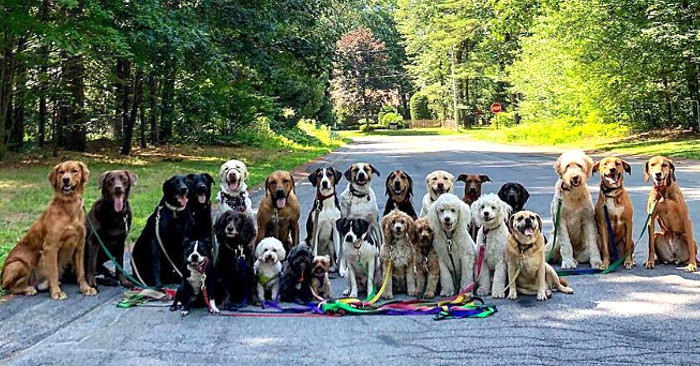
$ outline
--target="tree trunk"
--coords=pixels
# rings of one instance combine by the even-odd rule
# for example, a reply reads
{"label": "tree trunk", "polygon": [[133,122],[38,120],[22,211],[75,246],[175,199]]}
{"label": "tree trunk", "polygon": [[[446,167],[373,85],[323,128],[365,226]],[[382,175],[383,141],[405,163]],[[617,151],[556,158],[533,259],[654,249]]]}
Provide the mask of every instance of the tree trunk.
{"label": "tree trunk", "polygon": [[140,69],[136,74],[133,81],[133,96],[130,113],[126,122],[124,125],[124,139],[121,151],[121,155],[130,155],[133,136],[133,131],[137,116],[137,114],[141,100],[142,95],[143,73]]}
{"label": "tree trunk", "polygon": [[7,149],[7,126],[11,124],[11,112],[13,89],[12,91],[14,76],[14,53],[8,35],[4,35],[4,44],[6,45],[2,53],[2,57],[0,60],[0,159],[2,158]]}
{"label": "tree trunk", "polygon": [[139,112],[140,140],[140,147],[142,148],[146,148],[147,144],[146,139],[146,127],[145,129],[146,122],[145,113],[143,104],[142,103],[139,107]]}
{"label": "tree trunk", "polygon": [[150,139],[152,144],[157,145],[159,142],[158,130],[157,117],[157,80],[152,73],[149,77],[149,96],[150,104],[149,108],[150,130]]}
{"label": "tree trunk", "polygon": [[39,110],[38,131],[37,142],[39,146],[43,147],[46,140],[46,136],[47,110],[47,99],[46,94],[47,88],[46,86],[48,78],[47,72],[48,52],[45,46],[40,51],[41,56],[40,57],[42,64],[39,71]]}
{"label": "tree trunk", "polygon": [[700,130],[699,111],[700,105],[697,105],[700,101],[698,97],[699,92],[698,81],[698,73],[697,66],[690,59],[686,67],[686,79],[691,100],[691,104],[693,120],[691,121],[690,126],[696,131]]}
{"label": "tree trunk", "polygon": [[173,115],[174,107],[173,109],[174,86],[175,82],[174,77],[174,71],[172,67],[167,67],[166,70],[162,96],[161,101],[161,118],[159,142],[167,142],[172,138],[173,120]]}
{"label": "tree trunk", "polygon": [[[14,151],[20,151],[23,145],[25,130],[25,114],[27,72],[26,63],[19,58],[15,60],[15,73],[17,74],[16,79],[14,95],[14,110],[12,114],[14,122],[10,130],[10,137],[9,144]],[[15,53],[19,55],[24,52],[27,44],[26,39],[23,38],[19,43]]]}
{"label": "tree trunk", "polygon": [[84,69],[82,56],[64,55],[63,69],[62,76],[69,88],[71,97],[63,103],[66,108],[63,118],[64,122],[63,128],[65,140],[65,148],[69,150],[78,151],[85,151],[87,146],[84,110],[85,98]]}
{"label": "tree trunk", "polygon": [[663,92],[667,108],[668,119],[668,123],[669,127],[672,127],[674,123],[673,108],[668,87],[668,81],[665,75],[662,82],[664,89],[663,87]]}

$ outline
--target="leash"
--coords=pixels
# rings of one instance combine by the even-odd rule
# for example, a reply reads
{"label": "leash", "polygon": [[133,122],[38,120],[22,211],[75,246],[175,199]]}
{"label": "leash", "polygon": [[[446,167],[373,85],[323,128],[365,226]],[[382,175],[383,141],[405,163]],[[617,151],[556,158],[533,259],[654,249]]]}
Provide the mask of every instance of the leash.
{"label": "leash", "polygon": [[618,254],[615,239],[614,233],[612,225],[609,214],[609,212],[608,208],[606,204],[603,204],[603,206],[604,216],[606,221],[606,225],[609,237],[611,253],[613,254],[613,257],[616,261],[618,258]]}
{"label": "leash", "polygon": [[[161,215],[161,211],[164,206],[159,206],[157,210],[155,226],[155,232],[157,241],[164,255],[172,267],[178,275],[182,278],[183,274],[181,272],[174,263],[168,254],[164,246],[163,242],[161,238],[159,224]],[[167,201],[166,204],[167,206]]]}
{"label": "leash", "polygon": [[553,241],[552,246],[550,250],[545,258],[545,262],[549,263],[554,253],[555,249],[557,245],[557,237],[559,226],[561,208],[563,204],[563,200],[561,198],[557,198],[557,208],[555,214],[554,223]]}
{"label": "leash", "polygon": [[[313,250],[314,257],[318,255],[318,250],[317,246],[318,238],[318,232],[319,228],[318,221],[322,208],[323,200],[317,200],[318,204],[314,211],[314,217],[312,226],[311,247]],[[318,199],[318,193],[317,196]]]}

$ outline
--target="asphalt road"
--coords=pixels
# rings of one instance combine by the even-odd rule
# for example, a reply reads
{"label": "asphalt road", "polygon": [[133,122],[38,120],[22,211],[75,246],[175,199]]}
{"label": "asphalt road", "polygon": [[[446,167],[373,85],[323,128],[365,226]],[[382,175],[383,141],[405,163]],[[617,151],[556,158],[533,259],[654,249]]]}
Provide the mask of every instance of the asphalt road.
{"label": "asphalt road", "polygon": [[[437,322],[426,316],[317,318],[231,318],[210,316],[202,309],[184,318],[163,308],[139,308],[124,310],[114,307],[121,294],[119,289],[103,288],[96,298],[81,296],[75,287],[65,286],[69,299],[61,302],[51,301],[45,293],[29,298],[17,298],[0,305],[0,364],[21,365],[162,365],[173,364],[310,365],[327,364],[350,365],[390,365],[521,364],[539,365],[576,364],[700,365],[698,326],[700,315],[700,274],[687,274],[673,266],[663,265],[648,271],[640,265],[646,257],[647,242],[645,237],[635,251],[638,267],[603,276],[582,276],[570,278],[573,295],[555,293],[553,299],[540,304],[533,297],[521,296],[518,301],[497,300],[498,313],[487,319],[452,320]],[[353,161],[372,162],[383,174],[397,168],[405,170],[417,181],[414,203],[418,211],[424,192],[423,179],[430,170],[444,169],[454,173],[471,172],[488,174],[495,183],[484,185],[485,192],[494,192],[506,181],[519,181],[529,189],[531,196],[528,207],[542,215],[548,230],[551,226],[549,207],[556,177],[551,167],[559,152],[471,141],[456,137],[421,136],[364,138],[306,167],[307,171],[328,164],[344,169]],[[696,228],[700,227],[700,163],[688,160],[677,162],[677,176],[689,205]],[[648,186],[642,181],[643,158],[629,158],[634,173],[625,180],[635,207],[635,239],[642,228]],[[313,198],[313,188],[305,180],[297,186],[305,220]],[[383,178],[372,183],[383,209]],[[344,289],[342,279],[335,279],[333,291],[338,295]],[[588,181],[596,195],[597,176]]]}

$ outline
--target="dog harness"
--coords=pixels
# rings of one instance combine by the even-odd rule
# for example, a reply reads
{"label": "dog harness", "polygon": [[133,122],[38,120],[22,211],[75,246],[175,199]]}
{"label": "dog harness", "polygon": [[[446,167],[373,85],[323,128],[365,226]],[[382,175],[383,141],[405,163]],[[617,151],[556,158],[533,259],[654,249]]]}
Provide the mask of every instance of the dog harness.
{"label": "dog harness", "polygon": [[258,275],[258,282],[264,287],[268,286],[266,285],[279,277],[279,274],[276,274],[272,276]]}
{"label": "dog harness", "polygon": [[234,196],[221,192],[221,201],[231,208],[232,210],[240,212],[245,212],[247,209],[245,202],[247,196],[247,192],[243,191],[238,195]]}

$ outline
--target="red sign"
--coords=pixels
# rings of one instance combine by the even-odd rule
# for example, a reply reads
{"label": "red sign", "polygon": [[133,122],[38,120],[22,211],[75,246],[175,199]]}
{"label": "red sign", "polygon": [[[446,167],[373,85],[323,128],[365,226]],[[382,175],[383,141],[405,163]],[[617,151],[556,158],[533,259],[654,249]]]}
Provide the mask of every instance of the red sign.
{"label": "red sign", "polygon": [[491,112],[495,114],[496,114],[502,111],[501,103],[495,102],[490,107]]}

